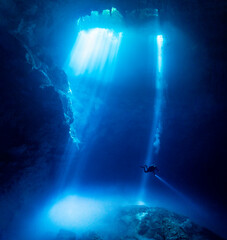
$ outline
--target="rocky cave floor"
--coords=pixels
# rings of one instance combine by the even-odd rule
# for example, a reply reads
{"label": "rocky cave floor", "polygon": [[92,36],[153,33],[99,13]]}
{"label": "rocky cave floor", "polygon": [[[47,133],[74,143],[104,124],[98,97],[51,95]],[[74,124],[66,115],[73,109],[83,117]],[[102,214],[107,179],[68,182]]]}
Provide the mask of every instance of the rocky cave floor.
{"label": "rocky cave floor", "polygon": [[[62,229],[60,230],[55,240],[102,240],[106,239],[113,240],[144,240],[148,239],[157,240],[215,240],[223,239],[207,229],[200,226],[194,223],[188,218],[162,208],[141,206],[129,206],[127,207],[121,208],[113,218],[114,219],[108,219],[106,222],[110,223],[109,229],[104,231],[97,231],[86,233],[78,237],[75,233]],[[102,229],[106,229],[109,227],[105,227]]]}

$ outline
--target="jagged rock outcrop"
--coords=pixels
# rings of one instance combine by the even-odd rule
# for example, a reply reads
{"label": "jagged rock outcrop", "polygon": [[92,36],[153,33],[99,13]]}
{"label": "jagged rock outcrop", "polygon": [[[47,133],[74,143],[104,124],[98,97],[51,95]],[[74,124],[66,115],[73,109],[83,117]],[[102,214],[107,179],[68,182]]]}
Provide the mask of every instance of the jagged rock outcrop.
{"label": "jagged rock outcrop", "polygon": [[190,219],[188,218],[162,208],[137,206],[133,206],[123,209],[119,214],[119,224],[122,228],[121,232],[122,236],[122,239],[136,239],[140,240],[144,239],[167,240],[176,240],[181,239],[200,240],[204,239],[209,240],[214,240],[222,239],[208,230],[190,221]]}

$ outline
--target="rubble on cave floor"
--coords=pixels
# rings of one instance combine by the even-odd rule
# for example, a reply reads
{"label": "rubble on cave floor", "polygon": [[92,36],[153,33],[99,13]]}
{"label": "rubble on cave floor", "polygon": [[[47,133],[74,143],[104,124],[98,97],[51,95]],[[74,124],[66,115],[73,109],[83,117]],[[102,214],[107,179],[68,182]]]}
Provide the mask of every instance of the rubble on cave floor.
{"label": "rubble on cave floor", "polygon": [[157,240],[219,240],[223,239],[207,229],[200,226],[194,223],[188,218],[165,209],[156,207],[136,206],[130,206],[119,209],[115,215],[110,216],[106,219],[102,229],[95,232],[89,232],[76,237],[75,233],[68,231],[64,230],[60,230],[56,239],[57,240],[77,240],[104,240],[108,239],[117,240],[144,240],[148,239]]}

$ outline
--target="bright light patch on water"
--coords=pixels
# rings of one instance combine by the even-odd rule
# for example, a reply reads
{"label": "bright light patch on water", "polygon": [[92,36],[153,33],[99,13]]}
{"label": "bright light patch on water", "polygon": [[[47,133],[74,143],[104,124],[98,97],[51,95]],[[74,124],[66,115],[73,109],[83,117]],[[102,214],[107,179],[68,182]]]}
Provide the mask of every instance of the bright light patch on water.
{"label": "bright light patch on water", "polygon": [[53,223],[58,226],[60,227],[71,228],[83,228],[95,223],[95,221],[99,219],[103,216],[104,212],[104,210],[101,203],[91,199],[88,199],[75,196],[68,196],[55,204],[51,209],[49,212],[49,216]]}
{"label": "bright light patch on water", "polygon": [[122,33],[116,33],[111,30],[103,28],[95,28],[87,31],[83,30],[79,32],[77,39],[72,51],[69,65],[73,71],[76,76],[81,75],[85,73],[91,74],[93,72],[101,72],[104,68],[107,63],[112,63],[116,56],[121,42]]}
{"label": "bright light patch on water", "polygon": [[146,203],[142,201],[138,201],[137,204],[137,205],[142,206],[146,205],[144,204]]}

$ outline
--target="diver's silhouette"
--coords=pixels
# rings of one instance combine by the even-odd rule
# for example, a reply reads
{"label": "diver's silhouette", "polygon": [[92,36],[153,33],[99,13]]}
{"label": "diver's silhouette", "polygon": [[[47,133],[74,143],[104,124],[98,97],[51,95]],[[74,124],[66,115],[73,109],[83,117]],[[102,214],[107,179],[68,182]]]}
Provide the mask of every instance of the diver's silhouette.
{"label": "diver's silhouette", "polygon": [[148,167],[149,166],[145,165],[140,167],[143,168],[145,173],[147,173],[151,172],[155,175],[156,175],[156,171],[160,171],[159,170],[156,166],[152,165]]}

